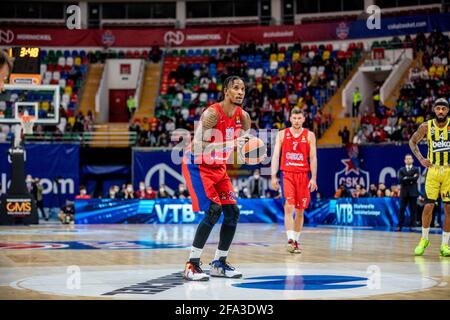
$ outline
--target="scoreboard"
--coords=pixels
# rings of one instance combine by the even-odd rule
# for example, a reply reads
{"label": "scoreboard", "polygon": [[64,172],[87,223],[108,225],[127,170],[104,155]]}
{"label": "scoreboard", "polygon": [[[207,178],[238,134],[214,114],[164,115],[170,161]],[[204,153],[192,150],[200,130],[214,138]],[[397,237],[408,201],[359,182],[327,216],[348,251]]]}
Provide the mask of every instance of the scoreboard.
{"label": "scoreboard", "polygon": [[10,49],[10,56],[13,61],[13,69],[10,76],[10,84],[24,84],[37,85],[41,84],[40,65],[41,62],[40,59],[41,52],[40,48],[34,47],[14,47]]}

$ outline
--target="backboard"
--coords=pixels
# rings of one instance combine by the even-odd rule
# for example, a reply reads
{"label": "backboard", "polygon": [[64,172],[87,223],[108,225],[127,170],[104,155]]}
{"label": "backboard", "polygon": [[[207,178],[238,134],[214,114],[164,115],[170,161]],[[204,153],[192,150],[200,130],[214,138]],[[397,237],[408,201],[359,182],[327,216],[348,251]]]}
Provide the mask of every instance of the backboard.
{"label": "backboard", "polygon": [[0,95],[0,123],[7,124],[11,124],[20,123],[20,116],[23,115],[24,111],[28,111],[28,114],[36,117],[36,124],[55,124],[59,123],[60,91],[60,87],[57,85],[17,85],[5,84],[5,90]]}

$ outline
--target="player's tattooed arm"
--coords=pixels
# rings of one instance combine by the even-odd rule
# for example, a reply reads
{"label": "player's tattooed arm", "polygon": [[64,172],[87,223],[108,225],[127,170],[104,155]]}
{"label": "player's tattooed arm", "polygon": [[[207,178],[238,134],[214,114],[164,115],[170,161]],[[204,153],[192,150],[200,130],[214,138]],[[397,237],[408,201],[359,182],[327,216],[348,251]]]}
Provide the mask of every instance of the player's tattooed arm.
{"label": "player's tattooed arm", "polygon": [[425,122],[420,125],[418,129],[412,136],[409,141],[409,145],[413,153],[424,167],[431,167],[432,165],[430,161],[426,158],[424,158],[419,149],[418,144],[426,135],[428,130],[428,126],[426,122]]}
{"label": "player's tattooed arm", "polygon": [[208,109],[204,111],[200,119],[200,122],[194,133],[193,142],[193,154],[197,155],[201,154],[206,151],[205,149],[207,148],[207,152],[210,152],[214,150],[218,150],[223,149],[225,143],[211,143],[211,138],[216,134],[214,128],[217,123],[218,119],[218,114],[216,110],[212,108],[208,108]]}
{"label": "player's tattooed arm", "polygon": [[251,125],[251,119],[249,115],[246,111],[242,110],[242,128],[240,131],[239,137],[237,139],[237,144],[240,148],[246,142],[247,142],[250,136],[249,133],[250,133]]}
{"label": "player's tattooed arm", "polygon": [[251,120],[250,116],[247,111],[242,110],[242,115],[243,119],[242,120],[242,133],[241,135],[247,134],[249,131],[251,127]]}
{"label": "player's tattooed arm", "polygon": [[314,133],[310,131],[308,137],[309,142],[310,146],[310,150],[309,157],[310,161],[311,179],[309,183],[309,187],[311,192],[317,190],[317,157],[316,142],[316,138]]}
{"label": "player's tattooed arm", "polygon": [[277,175],[278,174],[279,166],[279,162],[281,150],[283,133],[284,131],[282,130],[277,133],[275,144],[273,151],[272,159],[271,164],[271,181],[272,187],[275,191],[279,189],[279,183]]}

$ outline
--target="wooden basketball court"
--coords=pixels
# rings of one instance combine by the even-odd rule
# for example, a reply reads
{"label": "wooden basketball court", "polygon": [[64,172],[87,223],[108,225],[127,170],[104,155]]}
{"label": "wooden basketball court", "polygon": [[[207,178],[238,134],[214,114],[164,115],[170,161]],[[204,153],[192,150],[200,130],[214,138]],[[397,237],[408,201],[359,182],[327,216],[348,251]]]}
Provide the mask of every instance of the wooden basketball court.
{"label": "wooden basketball court", "polygon": [[[357,299],[450,299],[450,258],[439,257],[440,234],[430,234],[431,244],[423,257],[415,257],[412,252],[420,237],[418,232],[400,232],[378,231],[362,228],[312,227],[306,228],[299,239],[304,252],[300,255],[289,254],[285,248],[286,238],[282,226],[263,224],[240,224],[230,252],[229,262],[244,273],[243,279],[228,279],[212,278],[207,282],[186,282],[181,279],[180,273],[189,254],[189,248],[197,225],[77,225],[65,226],[56,224],[52,225],[0,227],[0,299],[7,299]],[[205,248],[202,260],[204,269],[209,269],[208,265],[217,247],[219,227],[216,226]]]}

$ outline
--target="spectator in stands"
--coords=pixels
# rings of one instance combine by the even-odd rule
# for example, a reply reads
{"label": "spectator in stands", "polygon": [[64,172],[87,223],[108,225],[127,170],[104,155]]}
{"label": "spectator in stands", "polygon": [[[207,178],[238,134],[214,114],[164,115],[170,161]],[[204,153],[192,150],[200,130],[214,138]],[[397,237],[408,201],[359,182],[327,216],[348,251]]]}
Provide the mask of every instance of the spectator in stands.
{"label": "spectator in stands", "polygon": [[334,198],[347,198],[352,197],[352,195],[351,193],[344,184],[341,184],[336,192],[334,196]]}
{"label": "spectator in stands", "polygon": [[79,194],[74,198],[77,199],[91,199],[91,196],[88,194],[87,193],[86,187],[84,185],[80,185],[79,190]]}
{"label": "spectator in stands", "polygon": [[2,92],[4,88],[4,84],[6,80],[7,81],[9,74],[12,70],[12,64],[11,60],[6,52],[1,49],[0,50],[0,92]]}
{"label": "spectator in stands", "polygon": [[42,217],[48,222],[49,218],[45,213],[43,201],[43,187],[40,182],[40,178],[36,177],[32,186],[32,195],[34,196],[36,203],[37,210],[40,211]]}
{"label": "spectator in stands", "polygon": [[171,132],[175,130],[175,125],[174,121],[170,118],[169,118],[166,123],[165,125],[165,129],[168,134],[170,135]]}
{"label": "spectator in stands", "polygon": [[367,138],[363,133],[363,131],[360,127],[357,132],[358,133],[354,135],[353,140],[353,144],[355,144],[359,145],[367,143]]}
{"label": "spectator in stands", "polygon": [[158,137],[157,141],[156,146],[159,147],[169,146],[170,139],[166,132],[162,132]]}
{"label": "spectator in stands", "polygon": [[238,194],[239,194],[239,198],[243,198],[245,199],[252,198],[251,192],[250,191],[248,187],[246,186],[244,187],[240,190]]}
{"label": "spectator in stands", "polygon": [[372,133],[371,138],[370,140],[375,143],[385,142],[386,136],[385,132],[384,132],[378,125]]}
{"label": "spectator in stands", "polygon": [[136,195],[134,191],[133,185],[130,182],[126,187],[124,193],[124,199],[135,199],[136,197]]}
{"label": "spectator in stands", "polygon": [[146,194],[146,190],[145,183],[144,181],[140,181],[139,184],[139,189],[135,194],[137,199],[145,199]]}
{"label": "spectator in stands", "polygon": [[115,186],[111,186],[110,185],[109,190],[108,194],[104,197],[110,199],[115,199],[116,197],[116,195]]}
{"label": "spectator in stands", "polygon": [[65,205],[61,208],[59,213],[58,216],[59,220],[64,224],[74,224],[74,213],[75,215],[74,207],[74,203],[71,201],[67,201]]}
{"label": "spectator in stands", "polygon": [[359,184],[358,184],[355,189],[352,193],[352,197],[355,198],[359,198],[368,197],[367,191]]}
{"label": "spectator in stands", "polygon": [[377,85],[374,90],[372,96],[373,103],[374,109],[374,110],[378,110],[380,103],[380,87],[381,86]]}
{"label": "spectator in stands", "polygon": [[377,197],[378,195],[378,191],[381,192],[382,196],[381,194],[382,197],[389,196],[390,194],[390,190],[386,188],[385,184],[380,182],[378,186]]}
{"label": "spectator in stands", "polygon": [[400,197],[400,189],[398,185],[392,185],[391,188],[390,197]]}
{"label": "spectator in stands", "polygon": [[94,117],[91,110],[89,110],[87,114],[87,116],[85,116],[83,120],[84,120],[84,131],[86,132],[90,132],[94,131],[94,124],[95,122]]}
{"label": "spectator in stands", "polygon": [[376,197],[377,195],[378,188],[377,188],[376,184],[370,184],[369,191],[369,196],[372,197]]}
{"label": "spectator in stands", "polygon": [[27,175],[25,180],[27,189],[29,193],[32,193],[33,189],[33,185],[34,179],[33,181],[32,175],[29,174]]}
{"label": "spectator in stands", "polygon": [[162,53],[162,51],[159,46],[156,42],[154,42],[151,48],[150,54],[150,58],[152,62],[157,63],[160,61]]}
{"label": "spectator in stands", "polygon": [[234,192],[236,197],[239,198],[240,196],[239,190],[238,186],[234,186]]}
{"label": "spectator in stands", "polygon": [[82,112],[80,110],[77,114],[77,115],[75,118],[75,123],[74,123],[72,131],[78,133],[82,133],[84,130],[84,116]]}
{"label": "spectator in stands", "polygon": [[355,90],[352,95],[353,100],[352,107],[352,117],[358,117],[359,113],[360,105],[362,101],[362,96],[359,90],[359,87],[356,87]]}
{"label": "spectator in stands", "polygon": [[174,199],[185,199],[190,198],[189,193],[184,184],[182,183],[180,183],[178,189],[175,193],[174,195]]}
{"label": "spectator in stands", "polygon": [[131,119],[135,111],[136,107],[136,103],[135,99],[133,95],[130,95],[127,100],[127,109],[128,111],[129,119]]}
{"label": "spectator in stands", "polygon": [[125,195],[123,191],[124,190],[121,190],[119,186],[115,185],[114,187],[115,193],[115,198],[118,199],[123,199]]}
{"label": "spectator in stands", "polygon": [[251,198],[260,198],[264,197],[264,186],[263,181],[260,175],[260,171],[259,169],[255,169],[252,176],[248,178],[247,182],[247,186],[250,192],[251,196]]}
{"label": "spectator in stands", "polygon": [[146,189],[145,199],[155,199],[157,197],[157,193],[153,190],[151,186],[147,186]]}
{"label": "spectator in stands", "polygon": [[348,144],[350,141],[350,132],[347,127],[348,126],[344,126],[344,128],[339,131],[338,134],[341,138],[343,146],[344,145]]}
{"label": "spectator in stands", "polygon": [[171,198],[171,197],[167,190],[166,191],[166,187],[165,184],[161,184],[159,188],[159,191],[157,193],[157,198]]}

